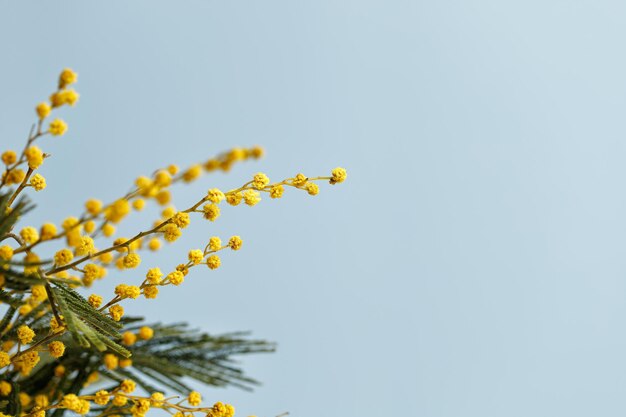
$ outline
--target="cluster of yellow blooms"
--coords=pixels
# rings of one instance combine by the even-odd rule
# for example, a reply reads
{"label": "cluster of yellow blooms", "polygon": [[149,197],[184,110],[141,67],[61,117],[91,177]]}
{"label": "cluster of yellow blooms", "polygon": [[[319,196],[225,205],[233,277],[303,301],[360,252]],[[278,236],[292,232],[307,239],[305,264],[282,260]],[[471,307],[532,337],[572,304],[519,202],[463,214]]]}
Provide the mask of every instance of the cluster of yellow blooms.
{"label": "cluster of yellow blooms", "polygon": [[[61,396],[57,402],[51,403],[49,397],[37,395],[33,398],[20,392],[20,400],[23,407],[31,406],[31,411],[25,415],[36,417],[45,417],[47,411],[58,409],[67,409],[80,415],[84,415],[90,412],[92,403],[98,406],[108,406],[107,410],[115,410],[111,412],[103,411],[100,415],[118,417],[125,415],[131,415],[135,417],[143,417],[151,408],[158,408],[166,411],[175,417],[186,417],[198,412],[205,413],[207,417],[233,417],[236,411],[232,405],[219,402],[210,407],[202,406],[202,399],[200,393],[193,391],[185,398],[181,400],[177,397],[166,397],[162,392],[154,392],[149,396],[138,396],[132,394],[136,389],[136,383],[131,380],[124,380],[117,387],[110,391],[100,390],[92,394],[86,395],[67,394]],[[0,395],[7,396],[12,392],[11,385],[3,381],[0,385]],[[0,416],[7,416],[1,412]]]}
{"label": "cluster of yellow blooms", "polygon": [[[196,213],[212,222],[218,219],[224,206],[257,205],[265,192],[273,199],[281,198],[288,187],[303,190],[313,196],[319,193],[318,181],[324,180],[332,184],[345,182],[347,174],[343,168],[334,168],[327,177],[308,177],[301,173],[274,183],[263,173],[258,173],[241,187],[227,191],[212,187],[194,204],[183,210],[177,210],[171,203],[170,187],[178,182],[190,183],[205,173],[217,170],[228,171],[238,162],[262,157],[263,151],[259,146],[247,149],[236,148],[183,170],[174,164],[158,170],[153,175],[137,177],[132,191],[108,204],[94,198],[86,200],[81,216],[65,218],[60,224],[46,223],[38,227],[27,226],[1,237],[0,241],[11,238],[16,244],[0,243],[0,288],[6,283],[2,268],[22,266],[25,274],[33,274],[47,282],[62,282],[75,288],[91,286],[94,281],[104,278],[112,267],[122,270],[138,269],[142,264],[141,250],[158,251],[163,243],[176,241],[190,224]],[[42,394],[32,399],[22,392],[20,398],[26,416],[44,417],[46,411],[61,408],[84,414],[89,412],[91,404],[116,406],[115,412],[100,414],[111,416],[122,414],[142,417],[151,408],[162,408],[177,417],[186,416],[194,412],[203,412],[209,417],[230,417],[234,415],[234,407],[219,402],[210,407],[201,407],[200,393],[191,392],[186,400],[174,402],[157,391],[148,397],[132,396],[136,384],[128,379],[110,392],[101,390],[91,395],[81,395],[57,393],[52,397]],[[71,87],[77,80],[76,72],[66,68],[59,76],[58,87],[48,100],[36,106],[37,121],[21,154],[9,149],[0,154],[4,169],[0,183],[0,190],[13,185],[7,205],[9,211],[21,193],[29,187],[39,192],[46,188],[46,179],[36,171],[49,156],[33,143],[46,135],[60,136],[69,129],[63,120],[56,118],[47,122],[53,110],[63,106],[75,106],[80,96]],[[27,377],[40,361],[40,352],[47,352],[46,363],[62,357],[67,346],[58,339],[67,333],[67,325],[55,309],[48,284],[31,285],[29,295],[18,309],[17,324],[35,312],[37,318],[53,312],[48,331],[38,334],[24,323],[11,333],[12,323],[1,336],[0,367],[8,376],[9,368]],[[91,306],[116,321],[120,321],[124,315],[123,301],[140,298],[156,299],[162,287],[182,285],[191,268],[202,265],[213,271],[221,266],[220,252],[228,249],[236,251],[242,248],[242,237],[233,236],[224,241],[213,235],[204,248],[190,249],[186,260],[164,272],[158,267],[148,268],[141,284],[117,284],[108,301],[98,294],[90,294],[87,300]],[[162,207],[161,216],[150,228],[131,237],[116,236],[116,227],[133,211],[141,211],[150,199]],[[102,368],[110,370],[132,366],[132,358],[120,358],[113,353],[103,353]],[[138,340],[147,340],[153,337],[153,329],[143,326],[137,333],[125,332],[120,343],[130,347]],[[36,251],[42,242],[65,242],[54,254],[50,262],[42,261]],[[0,397],[10,395],[13,386],[6,381],[0,381]],[[64,375],[60,364],[54,374]],[[103,248],[97,248],[96,241],[103,242]]]}

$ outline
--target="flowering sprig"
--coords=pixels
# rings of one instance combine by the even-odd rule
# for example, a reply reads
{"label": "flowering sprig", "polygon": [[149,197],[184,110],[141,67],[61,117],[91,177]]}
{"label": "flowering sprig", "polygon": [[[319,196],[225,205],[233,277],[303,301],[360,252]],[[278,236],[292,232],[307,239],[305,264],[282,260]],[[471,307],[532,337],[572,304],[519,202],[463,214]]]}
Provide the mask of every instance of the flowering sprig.
{"label": "flowering sprig", "polygon": [[[261,171],[238,188],[226,191],[214,187],[186,210],[176,210],[172,204],[171,187],[176,184],[193,182],[203,174],[218,170],[228,172],[236,163],[262,157],[261,147],[235,148],[182,170],[174,164],[137,178],[129,192],[106,204],[94,197],[86,201],[81,215],[64,219],[58,227],[53,223],[17,228],[17,223],[31,207],[24,196],[26,190],[43,191],[48,185],[46,179],[37,171],[50,156],[37,145],[42,136],[64,136],[69,126],[61,119],[48,120],[53,111],[63,106],[74,106],[80,97],[72,87],[77,81],[77,74],[69,68],[60,73],[56,89],[46,102],[36,105],[37,121],[32,127],[22,151],[6,150],[0,156],[4,169],[0,182],[0,300],[8,306],[0,322],[0,408],[10,415],[59,416],[67,409],[80,414],[143,416],[151,408],[160,408],[178,417],[201,412],[210,417],[232,417],[235,408],[218,402],[210,407],[201,407],[200,395],[185,385],[184,378],[190,377],[205,384],[221,386],[229,384],[243,387],[255,383],[230,364],[231,355],[274,351],[273,345],[263,341],[253,341],[236,334],[214,337],[193,332],[181,326],[144,325],[132,328],[139,319],[124,316],[123,302],[138,298],[156,299],[161,288],[181,285],[192,268],[205,264],[208,270],[217,270],[223,264],[220,257],[224,250],[238,251],[244,243],[239,235],[223,241],[217,235],[189,251],[185,260],[164,273],[156,266],[148,269],[136,283],[116,285],[109,300],[98,294],[82,295],[81,290],[115,269],[137,271],[142,264],[141,249],[159,250],[164,242],[174,243],[197,215],[213,223],[219,218],[224,206],[257,205],[265,194],[274,199],[282,198],[287,188],[302,190],[313,196],[320,192],[319,182],[327,181],[333,186],[347,179],[345,168],[334,168],[328,176],[308,177],[301,173],[274,183]],[[163,206],[160,218],[150,227],[128,238],[116,235],[116,228],[132,211],[141,212],[148,201]],[[81,392],[101,377],[103,382],[118,382],[119,386],[86,395]],[[179,402],[152,388],[152,382],[189,396]],[[136,382],[151,396],[131,395]],[[50,258],[40,257],[39,250],[56,245]]]}
{"label": "flowering sprig", "polygon": [[199,412],[209,417],[233,417],[235,413],[233,405],[217,402],[211,406],[202,406],[202,396],[196,391],[191,391],[187,397],[173,396],[167,397],[161,392],[153,392],[150,396],[132,395],[136,388],[135,382],[131,380],[123,380],[120,385],[111,390],[100,390],[94,393],[85,395],[66,394],[56,402],[51,404],[48,398],[36,400],[29,412],[23,414],[22,417],[44,417],[47,411],[58,409],[70,410],[80,415],[89,414],[93,403],[96,409],[94,415],[100,417],[111,415],[131,415],[135,417],[142,417],[151,409],[161,409],[176,417],[192,416]]}

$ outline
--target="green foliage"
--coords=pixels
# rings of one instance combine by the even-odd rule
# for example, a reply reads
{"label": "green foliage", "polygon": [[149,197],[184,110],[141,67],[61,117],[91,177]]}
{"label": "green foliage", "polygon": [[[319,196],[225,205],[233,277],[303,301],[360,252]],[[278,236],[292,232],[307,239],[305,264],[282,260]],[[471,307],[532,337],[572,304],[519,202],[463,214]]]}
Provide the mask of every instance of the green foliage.
{"label": "green foliage", "polygon": [[[245,389],[249,389],[258,382],[246,376],[233,360],[234,356],[258,353],[266,353],[275,351],[275,345],[262,340],[249,340],[247,333],[232,333],[213,336],[188,327],[185,323],[162,325],[161,323],[149,326],[154,330],[154,336],[148,340],[139,340],[131,347],[133,366],[130,372],[138,383],[148,389],[150,383],[143,383],[145,377],[160,385],[165,386],[179,393],[188,393],[191,388],[185,383],[184,378],[188,377],[208,385],[220,387],[230,385]],[[126,328],[133,332],[138,326]]]}
{"label": "green foliage", "polygon": [[75,340],[79,345],[85,348],[93,347],[99,351],[104,351],[108,348],[119,355],[128,358],[131,353],[113,340],[121,337],[119,331],[122,327],[121,323],[116,322],[89,304],[87,300],[78,293],[70,288],[61,284],[56,284],[52,291],[54,298],[53,302],[57,303],[59,309],[64,321]]}

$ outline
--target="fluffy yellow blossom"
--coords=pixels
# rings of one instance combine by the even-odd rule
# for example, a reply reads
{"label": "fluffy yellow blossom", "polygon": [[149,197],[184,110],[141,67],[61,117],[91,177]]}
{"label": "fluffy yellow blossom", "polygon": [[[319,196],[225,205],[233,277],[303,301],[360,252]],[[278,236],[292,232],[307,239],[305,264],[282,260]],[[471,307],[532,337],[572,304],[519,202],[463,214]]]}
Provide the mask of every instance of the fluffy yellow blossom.
{"label": "fluffy yellow blossom", "polygon": [[167,224],[161,229],[163,232],[163,236],[166,241],[171,242],[175,241],[176,240],[180,237],[182,233],[180,229],[177,225],[173,224]]}
{"label": "fluffy yellow blossom", "polygon": [[245,190],[243,194],[243,198],[245,203],[249,206],[253,206],[259,203],[261,199],[260,195],[257,191],[251,190]]}
{"label": "fluffy yellow blossom", "polygon": [[39,363],[40,359],[39,353],[33,350],[24,353],[17,357],[17,359],[14,359],[13,364],[16,370],[18,370],[22,376],[28,376],[31,372],[34,367]]}
{"label": "fluffy yellow blossom", "polygon": [[214,171],[220,167],[220,161],[219,161],[216,159],[209,159],[209,160],[205,162],[203,166],[205,170],[209,172]]}
{"label": "fluffy yellow blossom", "polygon": [[244,149],[236,147],[238,148],[232,148],[228,156],[229,161],[240,161],[245,159],[246,157],[246,152]]}
{"label": "fluffy yellow blossom", "polygon": [[54,374],[56,377],[60,377],[64,375],[66,370],[64,366],[62,365],[57,365],[54,370]]}
{"label": "fluffy yellow blossom", "polygon": [[345,181],[347,177],[347,173],[345,169],[340,167],[336,167],[338,168],[333,169],[331,173],[332,176],[329,182],[333,185],[339,183],[341,183]]}
{"label": "fluffy yellow blossom", "polygon": [[207,413],[207,417],[233,417],[235,412],[234,407],[229,404],[224,404],[221,402],[216,402],[213,406]]}
{"label": "fluffy yellow blossom", "polygon": [[235,193],[227,194],[226,199],[227,203],[232,206],[236,206],[240,204],[243,198],[243,195],[239,192]]}
{"label": "fluffy yellow blossom", "polygon": [[106,223],[102,228],[103,235],[106,237],[109,237],[116,233],[116,227],[109,223]]}
{"label": "fluffy yellow blossom", "polygon": [[127,404],[128,401],[128,397],[121,395],[115,395],[112,401],[112,403],[114,406],[121,407]]}
{"label": "fluffy yellow blossom", "polygon": [[56,136],[60,136],[64,134],[67,130],[67,124],[62,120],[57,118],[50,122],[49,127],[49,131],[52,135]]}
{"label": "fluffy yellow blossom", "polygon": [[150,400],[141,398],[142,399],[135,400],[133,405],[130,410],[133,416],[134,417],[138,417],[143,416],[150,410],[151,402]]}
{"label": "fluffy yellow blossom", "polygon": [[260,190],[262,189],[269,184],[270,180],[264,173],[260,172],[253,177],[253,181],[252,184],[255,189]]}
{"label": "fluffy yellow blossom", "polygon": [[50,95],[49,99],[53,109],[61,106],[65,103],[62,96],[59,92],[55,92]]}
{"label": "fluffy yellow blossom", "polygon": [[20,404],[24,407],[28,406],[31,403],[32,399],[26,392],[20,392],[18,396],[19,398]]}
{"label": "fluffy yellow blossom", "polygon": [[153,406],[158,407],[162,406],[165,398],[163,393],[159,392],[153,392],[150,397],[150,401]]}
{"label": "fluffy yellow blossom", "polygon": [[148,270],[146,277],[147,281],[152,284],[157,284],[161,282],[161,277],[162,279],[163,274],[160,269],[160,268],[156,267]]}
{"label": "fluffy yellow blossom", "polygon": [[176,270],[180,272],[185,276],[189,273],[187,265],[183,264],[179,264],[178,266],[177,264]]}
{"label": "fluffy yellow blossom", "polygon": [[190,217],[188,213],[182,212],[178,212],[173,216],[172,221],[174,224],[180,228],[184,228],[188,226],[190,223]]}
{"label": "fluffy yellow blossom", "polygon": [[102,304],[103,301],[103,297],[99,295],[95,294],[91,294],[88,299],[89,304],[93,307],[95,308],[99,308]]}
{"label": "fluffy yellow blossom", "polygon": [[36,191],[40,191],[46,188],[46,182],[45,178],[41,175],[37,173],[37,174],[33,175],[30,180],[30,184],[35,190]]}
{"label": "fluffy yellow blossom", "polygon": [[203,251],[199,249],[194,249],[196,250],[190,250],[188,254],[188,257],[189,261],[196,265],[202,262],[202,261],[204,257]]}
{"label": "fluffy yellow blossom", "polygon": [[45,241],[45,240],[49,240],[56,236],[57,232],[57,230],[56,226],[52,223],[47,223],[43,224],[40,230],[40,240]]}
{"label": "fluffy yellow blossom", "polygon": [[14,164],[17,160],[17,156],[16,152],[11,150],[6,150],[8,151],[3,152],[1,156],[1,158],[2,162],[6,165],[10,165]]}
{"label": "fluffy yellow blossom", "polygon": [[220,190],[216,188],[214,188],[208,190],[207,197],[208,201],[212,202],[213,203],[220,203],[225,197],[224,193]]}
{"label": "fluffy yellow blossom", "polygon": [[135,209],[136,211],[140,211],[144,208],[145,204],[145,200],[141,199],[137,199],[132,202],[133,209]]}
{"label": "fluffy yellow blossom", "polygon": [[0,381],[0,395],[3,396],[8,396],[12,391],[12,385],[6,381]]}
{"label": "fluffy yellow blossom", "polygon": [[184,276],[182,272],[178,271],[174,271],[170,273],[169,273],[166,278],[174,285],[178,286],[179,285],[184,282]]}
{"label": "fluffy yellow blossom", "polygon": [[124,313],[124,311],[123,307],[117,304],[109,308],[109,312],[111,316],[114,321],[120,321],[120,320]]}
{"label": "fluffy yellow blossom", "polygon": [[121,383],[120,388],[122,392],[129,394],[133,392],[136,389],[136,385],[134,381],[127,379]]}
{"label": "fluffy yellow blossom", "polygon": [[33,298],[34,299],[39,302],[43,301],[47,299],[47,293],[44,285],[35,285],[31,287],[31,294]]}
{"label": "fluffy yellow blossom", "polygon": [[119,199],[105,209],[105,218],[113,223],[117,223],[121,221],[125,216],[129,214],[131,210],[130,203],[125,199]]}
{"label": "fluffy yellow blossom", "polygon": [[66,234],[66,243],[70,246],[75,248],[81,245],[82,241],[82,236],[80,230],[82,229],[82,225],[67,231]]}
{"label": "fluffy yellow blossom", "polygon": [[167,190],[161,190],[156,194],[155,198],[158,204],[163,205],[164,205],[168,204],[171,200],[171,193]]}
{"label": "fluffy yellow blossom", "polygon": [[90,199],[85,202],[85,207],[86,211],[90,214],[95,215],[101,212],[103,205],[102,201],[97,199]]}
{"label": "fluffy yellow blossom", "polygon": [[17,335],[18,339],[21,344],[30,344],[35,336],[35,333],[29,326],[25,325],[21,325],[17,330]]}
{"label": "fluffy yellow blossom", "polygon": [[32,311],[32,306],[28,304],[24,304],[18,309],[18,313],[22,316],[24,316],[28,314]]}
{"label": "fluffy yellow blossom", "polygon": [[1,247],[0,245],[0,259],[5,260],[10,260],[13,256],[14,252],[12,248],[10,246],[6,245],[2,245]]}
{"label": "fluffy yellow blossom", "polygon": [[74,83],[77,81],[77,74],[73,70],[69,68],[65,68],[61,73],[59,77],[59,79],[58,88],[61,89],[65,88],[65,87]]}
{"label": "fluffy yellow blossom", "polygon": [[129,245],[129,249],[134,250],[138,250],[142,248],[143,242],[143,238],[139,238],[137,239],[132,241]]}
{"label": "fluffy yellow blossom", "polygon": [[220,210],[219,206],[213,203],[209,204],[205,204],[203,207],[203,213],[204,218],[211,221],[215,221],[219,216],[220,214]]}
{"label": "fluffy yellow blossom", "polygon": [[160,170],[155,174],[154,179],[154,183],[160,187],[164,187],[170,185],[172,180],[171,174],[166,170]]}
{"label": "fluffy yellow blossom", "polygon": [[26,176],[26,173],[21,169],[17,168],[8,172],[4,172],[2,176],[2,177],[5,181],[7,185],[18,184],[22,182]]}
{"label": "fluffy yellow blossom", "polygon": [[73,411],[75,411],[81,415],[85,415],[89,413],[90,409],[90,402],[86,400],[80,400],[80,404],[78,409]]}
{"label": "fluffy yellow blossom", "polygon": [[215,236],[210,238],[209,243],[208,245],[210,250],[215,251],[217,251],[221,249],[222,243],[220,238]]}
{"label": "fluffy yellow blossom", "polygon": [[103,356],[103,363],[107,369],[112,370],[117,368],[119,364],[119,360],[117,356],[113,354],[109,353],[108,353]]}
{"label": "fluffy yellow blossom", "polygon": [[[50,327],[52,331],[56,333],[58,331],[63,327],[63,323],[59,323],[57,322],[57,318],[53,316],[50,320]],[[63,319],[63,315],[59,318]]]}
{"label": "fluffy yellow blossom", "polygon": [[229,241],[229,242],[228,246],[233,250],[239,250],[242,246],[242,240],[240,236],[232,236]]}
{"label": "fluffy yellow blossom", "polygon": [[139,255],[135,253],[131,253],[123,257],[123,263],[125,268],[130,269],[135,268],[140,265],[141,261],[141,259]]}
{"label": "fluffy yellow blossom", "polygon": [[153,285],[149,285],[145,287],[144,288],[143,292],[146,299],[155,299],[157,296],[159,292],[159,288],[157,286]]}
{"label": "fluffy yellow blossom", "polygon": [[64,230],[68,231],[72,229],[78,228],[80,223],[78,218],[69,216],[71,217],[68,217],[63,221],[61,225]]}
{"label": "fluffy yellow blossom", "polygon": [[7,366],[12,362],[8,353],[3,351],[0,351],[0,368],[3,368]]}
{"label": "fluffy yellow blossom", "polygon": [[188,396],[187,400],[190,405],[193,406],[199,406],[201,403],[202,398],[200,393],[196,391],[192,391]]}
{"label": "fluffy yellow blossom", "polygon": [[75,105],[79,98],[79,94],[73,89],[66,89],[68,90],[63,90],[53,93],[50,97],[50,101],[53,108],[59,107],[66,104],[71,106]]}
{"label": "fluffy yellow blossom", "polygon": [[185,182],[190,182],[199,177],[202,172],[202,168],[201,165],[193,165],[193,166],[183,173],[183,177],[182,177]]}
{"label": "fluffy yellow blossom", "polygon": [[127,331],[122,334],[122,343],[128,346],[132,345],[136,342],[137,338],[137,337],[133,332]]}
{"label": "fluffy yellow blossom", "polygon": [[259,159],[259,158],[263,157],[264,153],[264,149],[262,147],[258,146],[254,146],[251,150],[250,148],[250,156],[255,159]]}
{"label": "fluffy yellow blossom", "polygon": [[83,226],[86,233],[92,233],[95,229],[96,227],[96,223],[92,220],[88,220],[90,221],[86,221]]}
{"label": "fluffy yellow blossom", "polygon": [[29,168],[33,169],[37,169],[43,162],[43,152],[39,147],[35,146],[30,146],[25,152],[24,154],[27,160]]}
{"label": "fluffy yellow blossom", "polygon": [[208,267],[213,270],[218,268],[220,266],[221,262],[220,258],[216,255],[212,255],[208,257],[206,261]]}
{"label": "fluffy yellow blossom", "polygon": [[152,185],[152,180],[149,178],[145,176],[141,176],[137,178],[136,177],[135,184],[139,189],[146,189],[151,187]]}
{"label": "fluffy yellow blossom", "polygon": [[54,258],[55,265],[59,266],[63,266],[68,264],[73,260],[74,256],[72,252],[68,249],[65,248],[60,250],[55,253]]}
{"label": "fluffy yellow blossom", "polygon": [[174,206],[169,206],[162,211],[161,214],[164,219],[167,219],[174,216],[177,212]]}
{"label": "fluffy yellow blossom", "polygon": [[124,297],[125,295],[126,290],[128,286],[129,285],[123,284],[119,284],[115,287],[114,292],[115,294],[120,297]]}
{"label": "fluffy yellow blossom", "polygon": [[39,240],[39,235],[38,230],[33,227],[28,226],[30,227],[25,227],[20,231],[20,235],[25,242],[29,244],[35,243],[35,242]]}
{"label": "fluffy yellow blossom", "polygon": [[113,260],[113,256],[112,252],[108,252],[100,255],[98,258],[103,264],[110,264]]}
{"label": "fluffy yellow blossom", "polygon": [[138,298],[141,293],[141,289],[137,286],[131,285],[129,286],[125,286],[124,290],[123,295],[126,298],[130,298],[134,299]]}
{"label": "fluffy yellow blossom", "polygon": [[82,236],[79,244],[76,248],[75,252],[77,256],[81,256],[91,254],[95,252],[95,246],[94,241],[91,237],[87,236]]}
{"label": "fluffy yellow blossom", "polygon": [[312,182],[309,182],[305,184],[305,189],[307,190],[308,194],[314,196],[318,194],[319,192],[319,186],[316,184]]}
{"label": "fluffy yellow blossom", "polygon": [[120,358],[119,363],[119,367],[122,368],[126,368],[132,366],[132,360],[127,358]]}
{"label": "fluffy yellow blossom", "polygon": [[148,248],[152,251],[156,251],[160,249],[161,247],[161,241],[157,238],[153,238],[149,240],[148,244]]}
{"label": "fluffy yellow blossom", "polygon": [[48,396],[44,394],[39,394],[34,397],[34,401],[36,406],[40,408],[44,408],[48,406],[50,402]]}
{"label": "fluffy yellow blossom", "polygon": [[308,179],[304,174],[300,173],[296,175],[292,180],[293,185],[294,185],[299,187],[305,184],[308,180]]}
{"label": "fluffy yellow blossom", "polygon": [[91,263],[84,266],[84,278],[86,278],[91,281],[96,280],[94,279],[101,278],[106,273],[105,269],[95,264]]}
{"label": "fluffy yellow blossom", "polygon": [[284,192],[284,188],[283,185],[279,185],[281,184],[274,186],[270,189],[270,197],[274,199],[280,198],[282,197]]}
{"label": "fluffy yellow blossom", "polygon": [[79,98],[79,94],[73,89],[67,89],[69,90],[64,90],[59,92],[60,100],[65,104],[67,104],[71,106],[74,106],[76,102],[77,102]]}
{"label": "fluffy yellow blossom", "polygon": [[105,390],[101,390],[95,393],[94,403],[98,404],[99,405],[107,405],[110,399],[110,393]]}
{"label": "fluffy yellow blossom", "polygon": [[115,239],[113,243],[114,246],[121,246],[116,249],[117,252],[125,252],[126,250],[127,249],[123,246],[120,245],[123,245],[126,241],[127,243],[128,239],[124,237],[120,237],[116,239]]}
{"label": "fluffy yellow blossom", "polygon": [[68,394],[63,397],[63,398],[60,404],[62,406],[61,407],[74,411],[78,411],[76,410],[80,409],[81,404],[80,403],[80,399],[74,394]]}
{"label": "fluffy yellow blossom", "polygon": [[143,340],[148,340],[152,338],[154,334],[154,333],[153,329],[147,326],[143,326],[139,329],[138,336],[139,338]]}
{"label": "fluffy yellow blossom", "polygon": [[47,118],[51,111],[51,108],[49,104],[45,102],[40,102],[36,107],[36,112],[40,120]]}
{"label": "fluffy yellow blossom", "polygon": [[55,358],[59,358],[62,357],[65,351],[65,346],[63,342],[59,341],[54,341],[50,343],[49,342],[48,347],[51,356]]}

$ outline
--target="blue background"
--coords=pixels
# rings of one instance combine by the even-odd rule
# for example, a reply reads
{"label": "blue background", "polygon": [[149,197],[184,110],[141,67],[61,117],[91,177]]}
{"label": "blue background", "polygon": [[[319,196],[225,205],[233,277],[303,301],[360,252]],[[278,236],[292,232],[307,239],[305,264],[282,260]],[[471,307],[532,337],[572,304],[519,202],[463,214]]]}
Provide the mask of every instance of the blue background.
{"label": "blue background", "polygon": [[[207,401],[233,402],[240,415],[274,416],[288,410],[294,416],[621,416],[626,413],[625,260],[625,76],[626,3],[614,1],[322,1],[148,1],[124,2],[63,1],[59,2],[0,1],[0,147],[20,148],[34,118],[32,107],[52,91],[59,71],[67,65],[79,72],[80,102],[76,108],[61,111],[71,128],[65,137],[42,139],[41,147],[55,156],[41,167],[50,187],[35,196],[40,208],[24,221],[34,225],[80,213],[83,201],[92,196],[108,201],[126,192],[135,177],[170,163],[189,165],[233,146],[264,145],[267,157],[175,190],[178,207],[187,207],[210,187],[233,188],[261,169],[275,180],[301,171],[310,175],[325,174],[338,165],[347,167],[350,180],[337,188],[325,185],[317,198],[291,191],[280,201],[265,200],[257,207],[225,208],[219,221],[210,224],[198,219],[178,243],[143,261],[141,271],[156,264],[168,270],[211,236],[242,235],[245,248],[225,255],[219,271],[195,270],[182,287],[163,290],[158,300],[126,304],[127,310],[167,321],[185,320],[210,332],[252,329],[255,336],[279,341],[278,353],[244,360],[245,369],[265,383],[252,394],[235,390],[202,389]],[[147,227],[157,212],[155,208],[132,217],[121,231],[128,234]],[[135,273],[111,274],[107,285],[140,280]]]}

